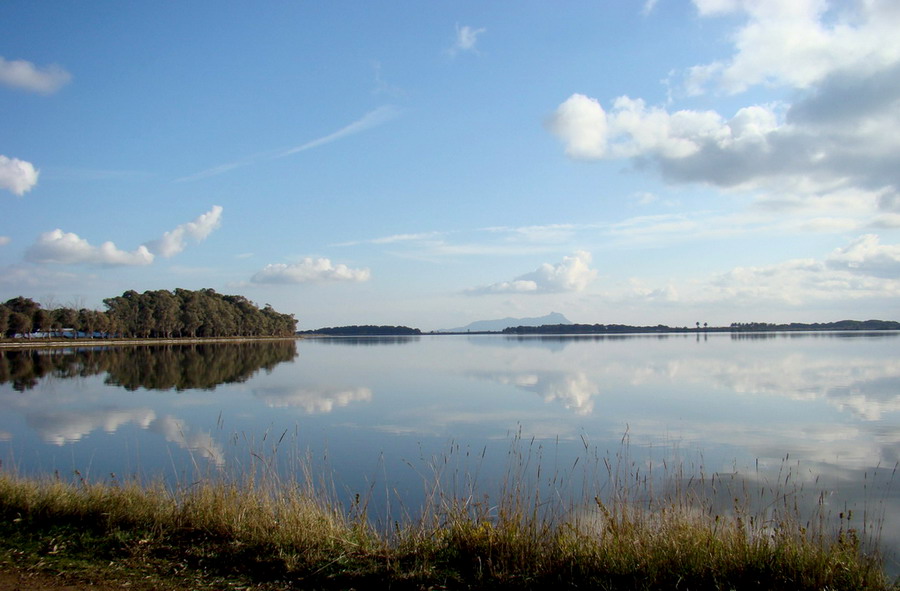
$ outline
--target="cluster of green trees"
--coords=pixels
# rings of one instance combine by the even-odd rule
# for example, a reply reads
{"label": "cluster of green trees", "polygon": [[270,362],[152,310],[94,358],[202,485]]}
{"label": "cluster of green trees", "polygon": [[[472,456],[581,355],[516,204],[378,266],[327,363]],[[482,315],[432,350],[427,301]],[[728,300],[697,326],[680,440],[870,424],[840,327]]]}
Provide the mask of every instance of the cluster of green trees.
{"label": "cluster of green trees", "polygon": [[11,299],[0,305],[0,333],[8,337],[38,333],[45,335],[60,334],[64,331],[73,331],[90,336],[96,334],[126,337],[157,338],[249,336],[290,336],[295,334],[297,321],[292,314],[281,314],[268,305],[262,309],[241,295],[220,295],[212,289],[191,290],[177,289],[173,292],[166,290],[146,291],[142,293],[130,290],[120,296],[104,299],[106,311],[60,307],[45,309],[37,302],[21,296]]}

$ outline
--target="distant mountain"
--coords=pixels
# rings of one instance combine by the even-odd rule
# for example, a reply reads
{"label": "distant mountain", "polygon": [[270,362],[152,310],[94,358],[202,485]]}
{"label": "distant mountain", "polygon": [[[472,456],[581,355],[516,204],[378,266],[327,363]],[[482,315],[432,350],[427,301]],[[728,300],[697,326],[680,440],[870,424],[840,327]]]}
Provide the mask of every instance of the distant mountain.
{"label": "distant mountain", "polygon": [[538,326],[549,325],[572,324],[563,314],[552,312],[546,316],[533,318],[517,318],[509,317],[501,319],[491,320],[484,320],[473,322],[463,327],[448,329],[442,329],[436,332],[499,332],[508,327],[525,326]]}

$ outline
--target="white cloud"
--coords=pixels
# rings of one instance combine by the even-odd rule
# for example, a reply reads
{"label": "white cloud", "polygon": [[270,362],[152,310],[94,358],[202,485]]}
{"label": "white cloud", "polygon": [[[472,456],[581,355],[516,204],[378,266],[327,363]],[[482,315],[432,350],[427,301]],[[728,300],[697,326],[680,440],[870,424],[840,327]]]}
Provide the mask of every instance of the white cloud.
{"label": "white cloud", "polygon": [[790,305],[805,305],[814,302],[853,300],[868,298],[897,298],[900,294],[900,245],[880,245],[877,236],[865,235],[834,251],[823,260],[809,259],[795,259],[772,265],[755,267],[738,267],[726,273],[716,276],[697,298],[715,301],[728,301],[732,304],[770,302],[784,303]]}
{"label": "white cloud", "polygon": [[30,62],[22,60],[7,61],[0,56],[0,84],[23,89],[44,94],[50,94],[56,91],[71,80],[71,74],[59,66],[55,65],[50,65],[43,68],[39,68]]}
{"label": "white cloud", "polygon": [[0,155],[0,188],[8,190],[19,196],[30,190],[37,184],[39,173],[30,162],[25,161]]}
{"label": "white cloud", "polygon": [[[864,72],[876,71],[896,62],[900,56],[900,39],[896,34],[900,21],[900,11],[892,0],[874,0],[863,2],[834,4],[821,0],[798,0],[790,2],[779,0],[694,0],[701,16],[715,16],[731,13],[743,15],[748,20],[733,34],[734,52],[730,59],[695,68],[692,73],[703,78],[699,83],[715,82],[728,92],[736,93],[758,84],[775,84],[798,88],[808,88],[822,81],[835,72],[856,70]],[[698,81],[689,81],[694,87],[699,86]]]}
{"label": "white cloud", "polygon": [[554,114],[548,122],[548,128],[564,142],[566,155],[578,159],[600,159],[607,156],[608,131],[607,114],[598,100],[576,93],[559,106]]}
{"label": "white cloud", "polygon": [[10,243],[11,242],[11,238],[7,236],[0,236],[0,246],[4,246]]}
{"label": "white cloud", "polygon": [[561,263],[554,265],[547,263],[542,264],[537,270],[518,277],[511,281],[507,281],[469,290],[466,292],[475,295],[507,293],[525,293],[529,294],[579,292],[584,290],[590,282],[596,278],[598,272],[590,268],[592,258],[590,253],[585,251],[578,251],[571,256],[564,257]]}
{"label": "white cloud", "polygon": [[900,278],[900,245],[880,245],[879,237],[873,234],[867,234],[856,239],[846,247],[837,249],[827,258],[826,263],[829,268],[846,270],[852,273],[892,279]]}
{"label": "white cloud", "polygon": [[35,244],[29,247],[25,254],[25,260],[32,263],[82,264],[112,266],[133,266],[148,265],[153,262],[154,256],[144,245],[140,246],[134,251],[130,252],[119,250],[112,241],[105,242],[99,247],[91,245],[88,241],[73,233],[66,233],[59,229],[41,234]]}
{"label": "white cloud", "polygon": [[642,281],[636,278],[632,278],[628,281],[630,288],[630,292],[626,299],[630,301],[637,299],[653,302],[675,302],[679,300],[678,290],[673,285],[669,284],[661,288],[652,288],[648,286]]}
{"label": "white cloud", "polygon": [[895,155],[900,152],[900,35],[900,7],[894,2],[879,0],[834,6],[820,0],[695,0],[699,13],[705,17],[733,13],[747,18],[732,35],[733,54],[729,59],[691,67],[686,84],[688,94],[699,94],[712,84],[734,94],[758,85],[782,85],[797,98],[792,104],[753,104],[737,110],[730,119],[715,111],[671,110],[626,96],[615,99],[607,109],[595,98],[573,93],[548,120],[548,129],[562,141],[567,155],[576,159],[633,158],[638,165],[655,165],[665,179],[674,183],[701,183],[723,188],[789,194],[808,200],[847,191],[880,195],[877,207],[884,211],[900,212],[900,166]]}
{"label": "white cloud", "polygon": [[[879,100],[857,99],[861,110],[848,112],[846,104],[851,96],[871,94],[880,81],[846,77],[791,106],[782,117],[777,105],[743,107],[728,121],[714,112],[681,110],[671,113],[660,107],[647,107],[642,100],[619,97],[608,112],[594,99],[575,94],[561,105],[549,122],[549,129],[562,140],[567,156],[578,159],[634,158],[655,163],[664,178],[674,183],[700,183],[727,188],[764,191],[793,195],[803,199],[850,192],[878,194],[881,208],[900,210],[900,169],[895,156],[900,150],[900,82],[883,87]],[[900,78],[900,63],[891,74]]]}
{"label": "white cloud", "polygon": [[81,264],[105,266],[143,266],[153,263],[157,254],[169,258],[185,249],[187,237],[199,241],[204,239],[214,230],[219,227],[222,210],[221,206],[214,206],[211,210],[192,221],[179,226],[174,230],[165,233],[161,239],[141,245],[133,251],[120,250],[111,240],[97,246],[92,245],[85,239],[74,233],[69,233],[59,229],[43,233],[38,238],[26,251],[25,260],[32,263],[43,264]]}
{"label": "white cloud", "polygon": [[220,226],[223,207],[216,205],[209,211],[197,217],[194,221],[183,224],[171,231],[165,233],[160,239],[144,244],[150,252],[169,258],[183,251],[188,237],[200,242]]}
{"label": "white cloud", "polygon": [[459,52],[470,51],[476,51],[476,45],[478,40],[478,36],[487,31],[483,28],[475,28],[468,26],[462,26],[456,25],[456,38],[454,46],[450,49],[449,54],[454,55]]}
{"label": "white cloud", "polygon": [[343,264],[334,265],[329,259],[306,257],[300,263],[286,264],[270,264],[251,277],[251,282],[263,284],[292,284],[342,281],[363,282],[369,280],[371,275],[370,270],[366,268],[360,269],[352,269]]}
{"label": "white cloud", "polygon": [[642,15],[647,16],[651,14],[654,10],[659,0],[645,0],[641,13]]}
{"label": "white cloud", "polygon": [[705,147],[710,145],[725,149],[739,150],[745,146],[757,144],[765,139],[765,134],[776,128],[776,114],[763,107],[743,108],[728,122],[715,112],[682,110],[671,113],[660,107],[647,107],[643,100],[622,96],[615,100],[611,111],[607,112],[597,100],[580,94],[572,94],[557,110],[548,123],[549,129],[564,142],[566,154],[577,159],[625,158],[644,156],[654,156],[661,159],[680,160],[696,155]]}

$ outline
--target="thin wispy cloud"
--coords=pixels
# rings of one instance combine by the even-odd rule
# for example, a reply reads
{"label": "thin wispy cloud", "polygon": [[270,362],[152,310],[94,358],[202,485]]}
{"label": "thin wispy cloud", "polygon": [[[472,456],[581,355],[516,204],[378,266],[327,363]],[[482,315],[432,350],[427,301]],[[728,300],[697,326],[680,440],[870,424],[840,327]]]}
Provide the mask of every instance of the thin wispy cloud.
{"label": "thin wispy cloud", "polygon": [[477,52],[476,46],[478,41],[479,36],[486,32],[486,28],[477,28],[466,26],[460,27],[457,23],[456,30],[455,44],[447,51],[452,56],[462,52]]}
{"label": "thin wispy cloud", "polygon": [[647,16],[653,13],[658,2],[658,0],[646,0],[641,11],[641,15]]}
{"label": "thin wispy cloud", "polygon": [[396,97],[402,96],[404,92],[402,88],[390,84],[385,78],[382,73],[382,64],[378,61],[373,61],[372,65],[374,72],[375,86],[373,90],[373,94],[381,94]]}
{"label": "thin wispy cloud", "polygon": [[187,182],[199,180],[219,175],[241,167],[252,165],[260,162],[278,159],[290,156],[297,153],[312,149],[334,142],[385,124],[399,115],[399,109],[391,105],[385,105],[367,113],[363,117],[332,133],[289,149],[264,152],[231,162],[222,164],[175,180],[175,182]]}
{"label": "thin wispy cloud", "polygon": [[331,245],[337,247],[346,247],[370,244],[383,244],[406,243],[412,242],[431,241],[447,233],[434,231],[436,232],[431,232],[400,234],[392,235],[365,240],[351,241],[339,243]]}
{"label": "thin wispy cloud", "polygon": [[386,105],[371,111],[358,120],[329,135],[308,142],[280,153],[277,157],[285,157],[300,152],[322,146],[381,125],[389,121],[394,118],[399,114],[399,110],[395,106]]}

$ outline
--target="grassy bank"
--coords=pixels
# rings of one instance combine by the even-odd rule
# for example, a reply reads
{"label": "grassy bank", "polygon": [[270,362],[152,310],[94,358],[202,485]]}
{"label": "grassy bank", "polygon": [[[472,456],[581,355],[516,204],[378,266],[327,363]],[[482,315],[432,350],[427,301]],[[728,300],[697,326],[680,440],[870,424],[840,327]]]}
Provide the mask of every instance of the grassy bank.
{"label": "grassy bank", "polygon": [[739,498],[729,512],[714,511],[711,502],[683,488],[654,499],[632,489],[635,480],[627,480],[576,508],[544,502],[523,479],[512,478],[499,499],[474,501],[472,495],[445,495],[438,483],[431,485],[430,501],[422,516],[393,522],[377,531],[366,516],[364,499],[345,509],[325,487],[317,487],[306,473],[288,483],[274,476],[209,477],[174,488],[160,484],[117,481],[89,482],[76,475],[72,478],[25,479],[7,471],[0,474],[0,560],[57,573],[96,577],[162,588],[346,589],[350,588],[465,589],[595,588],[600,589],[898,589],[884,575],[877,554],[867,550],[848,514],[802,521],[784,496],[778,510],[753,514]]}

